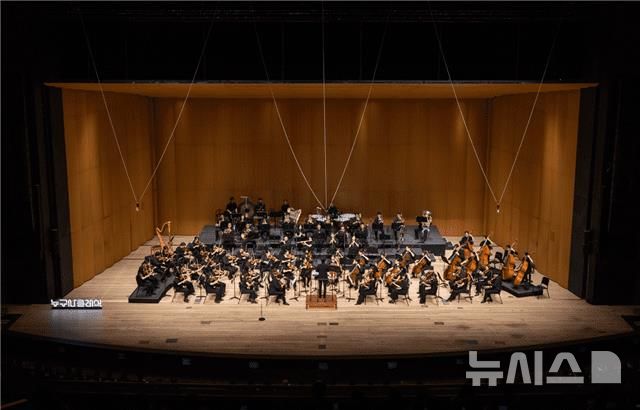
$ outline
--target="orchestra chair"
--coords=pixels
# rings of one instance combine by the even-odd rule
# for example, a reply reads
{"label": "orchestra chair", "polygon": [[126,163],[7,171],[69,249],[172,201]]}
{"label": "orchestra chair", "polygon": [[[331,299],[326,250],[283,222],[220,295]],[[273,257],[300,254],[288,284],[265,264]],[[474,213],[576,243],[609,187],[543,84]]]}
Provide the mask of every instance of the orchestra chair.
{"label": "orchestra chair", "polygon": [[[434,297],[435,300],[437,305],[439,306],[439,300],[437,299],[440,299],[439,292],[439,285],[438,285],[427,292],[426,293],[426,297],[428,298],[430,296]],[[426,304],[426,298],[425,300],[425,306]]]}
{"label": "orchestra chair", "polygon": [[184,291],[182,290],[176,289],[174,286],[174,293],[171,300],[171,303],[175,303],[175,300],[178,293],[181,293],[183,296],[184,298]]}
{"label": "orchestra chair", "polygon": [[407,292],[403,294],[399,294],[398,296],[398,300],[400,300],[402,298],[407,305],[408,306],[410,305],[410,301],[413,300],[409,297],[409,293],[407,290]]}
{"label": "orchestra chair", "polygon": [[469,300],[471,304],[472,302],[473,297],[471,294],[472,281],[469,281],[469,282],[465,289],[458,293],[457,298],[458,303],[460,303],[461,296],[464,294],[464,298]]}
{"label": "orchestra chair", "polygon": [[548,277],[543,277],[541,281],[540,287],[543,289],[543,293],[540,295],[538,295],[538,298],[544,294],[544,291],[548,292],[547,293],[547,297],[550,298],[549,290],[549,286],[550,280]]}

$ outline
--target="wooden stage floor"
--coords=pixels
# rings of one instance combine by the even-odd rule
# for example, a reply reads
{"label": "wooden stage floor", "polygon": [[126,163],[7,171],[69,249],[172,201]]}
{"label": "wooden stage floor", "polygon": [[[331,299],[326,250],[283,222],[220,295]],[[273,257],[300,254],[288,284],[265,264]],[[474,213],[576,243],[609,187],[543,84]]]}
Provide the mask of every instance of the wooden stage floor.
{"label": "wooden stage floor", "polygon": [[[519,299],[502,292],[503,303],[480,304],[481,297],[439,306],[430,298],[426,308],[418,304],[416,280],[411,284],[410,295],[413,300],[408,307],[405,303],[389,304],[386,300],[378,305],[371,298],[366,305],[356,306],[354,301],[338,299],[338,310],[306,310],[304,296],[287,306],[271,303],[263,308],[264,321],[259,321],[261,305],[231,300],[233,289],[228,285],[225,300],[217,305],[210,299],[204,304],[184,303],[179,296],[172,304],[173,289],[159,304],[130,304],[126,300],[135,287],[135,275],[143,257],[149,253],[152,240],[69,294],[69,298],[103,298],[103,310],[88,311],[52,310],[49,305],[9,306],[9,313],[23,314],[11,327],[11,331],[75,343],[135,349],[163,350],[212,355],[233,355],[291,357],[355,357],[453,354],[476,350],[502,350],[568,343],[614,336],[629,333],[632,329],[621,316],[627,314],[640,314],[638,307],[593,306],[552,282],[550,288],[551,299],[530,297]],[[442,290],[440,296],[447,297],[447,290]],[[538,283],[540,278],[537,273],[534,282]],[[174,244],[184,239],[177,237]]]}

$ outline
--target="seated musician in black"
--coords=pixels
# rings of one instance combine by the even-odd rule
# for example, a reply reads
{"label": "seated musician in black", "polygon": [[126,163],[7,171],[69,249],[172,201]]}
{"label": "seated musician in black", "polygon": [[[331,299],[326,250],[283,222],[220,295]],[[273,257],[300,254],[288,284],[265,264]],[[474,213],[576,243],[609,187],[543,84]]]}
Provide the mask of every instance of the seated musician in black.
{"label": "seated musician in black", "polygon": [[312,236],[314,245],[316,249],[316,251],[320,251],[322,247],[322,246],[326,240],[326,232],[322,228],[321,224],[317,223],[316,228],[313,232]]}
{"label": "seated musician in black", "polygon": [[374,233],[376,241],[377,240],[379,240],[379,236],[380,234],[384,234],[384,222],[382,214],[379,210],[372,224],[372,229]]}
{"label": "seated musician in black", "polygon": [[150,263],[144,262],[139,268],[138,272],[136,276],[136,282],[139,287],[148,295],[152,294],[158,286],[158,280],[154,271],[156,269]]}
{"label": "seated musician in black", "polygon": [[409,290],[410,282],[409,278],[404,268],[400,273],[397,281],[393,282],[389,285],[390,290],[389,294],[390,298],[389,303],[396,303],[397,299],[398,299],[399,295],[407,295]]}
{"label": "seated musician in black", "polygon": [[286,300],[285,290],[281,282],[277,278],[273,278],[269,285],[269,295],[275,295],[277,303],[279,303],[281,299],[284,305],[289,305]]}
{"label": "seated musician in black", "polygon": [[237,213],[238,212],[238,208],[237,204],[234,199],[234,197],[230,197],[228,204],[226,206],[226,210],[228,214],[232,215]]}
{"label": "seated musician in black", "polygon": [[220,303],[223,299],[226,289],[226,284],[220,280],[220,276],[214,276],[213,274],[209,274],[206,279],[204,283],[205,291],[206,289],[207,294],[214,293],[215,295],[215,303]]}
{"label": "seated musician in black", "polygon": [[360,223],[360,224],[358,228],[355,233],[355,235],[361,247],[367,247],[368,245],[368,232],[367,227],[364,223]]}
{"label": "seated musician in black", "polygon": [[373,279],[369,279],[368,282],[363,282],[360,286],[359,291],[359,295],[357,300],[356,305],[360,305],[364,302],[367,295],[375,295],[377,290],[377,282]]}
{"label": "seated musician in black", "polygon": [[248,294],[249,296],[249,302],[253,303],[257,303],[256,298],[257,300],[257,292],[256,288],[252,283],[248,281],[246,275],[241,279],[241,280],[239,284],[240,292],[242,294]]}
{"label": "seated musician in black", "polygon": [[424,278],[421,278],[418,293],[420,298],[419,301],[420,304],[426,304],[426,297],[429,295],[437,295],[437,291],[438,281],[436,274],[432,271],[430,275],[428,275]]}
{"label": "seated musician in black", "polygon": [[461,274],[462,278],[457,280],[450,283],[451,291],[450,297],[446,300],[449,302],[453,301],[459,294],[465,292],[467,287],[469,284],[469,279],[466,273],[463,268],[463,270]]}
{"label": "seated musician in black", "polygon": [[341,226],[339,231],[336,233],[336,237],[337,245],[340,248],[344,248],[346,245],[347,238],[347,234],[346,230],[344,226]]}
{"label": "seated musician in black", "polygon": [[491,294],[499,294],[501,290],[502,280],[502,275],[500,272],[496,272],[491,279],[488,284],[484,286],[485,292],[483,299],[481,303],[492,302]]}
{"label": "seated musician in black", "polygon": [[473,237],[469,231],[465,231],[463,237],[462,236],[459,242],[460,245],[464,245],[468,242],[471,241],[472,244],[473,242]]}
{"label": "seated musician in black", "polygon": [[174,287],[176,290],[176,292],[182,292],[184,296],[184,302],[188,302],[189,295],[195,294],[195,290],[194,286],[189,277],[188,272],[186,272],[176,277],[174,281]]}

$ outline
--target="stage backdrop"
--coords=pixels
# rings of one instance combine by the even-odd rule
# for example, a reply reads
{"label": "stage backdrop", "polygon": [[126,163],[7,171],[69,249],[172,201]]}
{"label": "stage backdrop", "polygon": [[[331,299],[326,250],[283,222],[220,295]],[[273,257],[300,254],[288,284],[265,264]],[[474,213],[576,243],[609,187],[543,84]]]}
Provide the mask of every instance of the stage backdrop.
{"label": "stage backdrop", "polygon": [[[342,211],[361,211],[368,221],[380,209],[388,220],[399,210],[411,223],[422,209],[430,209],[443,234],[458,235],[466,228],[479,235],[490,232],[501,243],[519,240],[518,250],[532,250],[539,269],[564,286],[567,284],[579,91],[542,93],[500,215],[496,215],[454,99],[371,99],[353,154],[335,202]],[[119,259],[153,236],[153,227],[171,219],[174,233],[196,235],[204,224],[212,223],[216,208],[224,208],[229,196],[263,197],[269,208],[278,208],[284,198],[306,215],[319,205],[303,181],[291,154],[271,99],[196,98],[189,100],[151,188],[143,200],[143,210],[137,213],[98,92],[64,90],[64,104],[75,285],[80,284]],[[357,131],[364,99],[327,99],[327,187],[325,195],[322,99],[284,99],[278,101],[284,125],[299,161],[320,202],[331,201]],[[118,134],[138,195],[143,188],[170,135],[183,99],[142,97],[116,93],[106,93]],[[462,100],[462,106],[472,138],[495,191],[501,191],[534,97],[533,93],[524,95]]]}
{"label": "stage backdrop", "polygon": [[[135,203],[120,159],[102,100],[99,93],[63,90],[65,136],[74,286],[78,286],[129,254],[152,236],[154,225],[154,190],[145,195],[140,212],[135,212]],[[135,188],[139,194],[150,175],[152,166],[151,138],[152,118],[151,104],[148,98],[123,94],[110,94],[108,98],[112,118],[125,160]]]}

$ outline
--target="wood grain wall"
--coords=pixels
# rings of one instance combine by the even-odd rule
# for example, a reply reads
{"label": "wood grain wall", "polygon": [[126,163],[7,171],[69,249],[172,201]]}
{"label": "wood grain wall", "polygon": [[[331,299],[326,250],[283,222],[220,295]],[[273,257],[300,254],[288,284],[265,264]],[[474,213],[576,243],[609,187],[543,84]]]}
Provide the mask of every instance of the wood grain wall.
{"label": "wood grain wall", "polygon": [[[370,101],[350,164],[335,202],[342,211],[361,211],[365,217],[372,217],[379,209],[389,218],[399,210],[412,222],[421,209],[432,209],[437,224],[444,233],[457,234],[467,227],[480,232],[484,222],[484,185],[454,100],[385,100]],[[317,202],[305,184],[291,155],[271,99],[192,99],[188,103],[159,171],[158,190],[157,223],[172,219],[176,233],[193,235],[213,219],[215,209],[224,208],[229,196],[249,195],[253,200],[262,195],[268,207],[278,208],[285,197],[294,207],[303,209],[303,214],[314,212]],[[325,203],[322,101],[310,99],[284,99],[279,101],[280,112],[293,148],[306,175],[321,202]],[[352,143],[364,104],[363,99],[327,100],[327,147],[328,201],[335,190]],[[155,139],[156,157],[162,152],[183,101],[177,99],[154,99]],[[463,104],[469,127],[480,152],[486,152],[487,128],[487,100],[467,100]]]}
{"label": "wood grain wall", "polygon": [[[65,139],[68,181],[74,286],[78,286],[125,256],[153,235],[155,201],[153,189],[145,195],[140,212],[135,212],[135,203],[118,153],[100,94],[91,92],[63,90]],[[139,196],[151,172],[152,162],[150,147],[151,141],[152,115],[150,99],[144,97],[107,93],[106,96],[119,140],[135,188]]]}
{"label": "wood grain wall", "polygon": [[[569,266],[578,121],[580,91],[541,93],[519,158],[501,205],[501,213],[496,213],[496,205],[488,196],[486,202],[486,228],[499,243],[518,241],[516,248],[522,253],[529,250],[539,270],[567,288]],[[489,124],[489,177],[498,197],[502,190],[519,144],[535,95],[534,94],[498,97],[492,100]]]}

